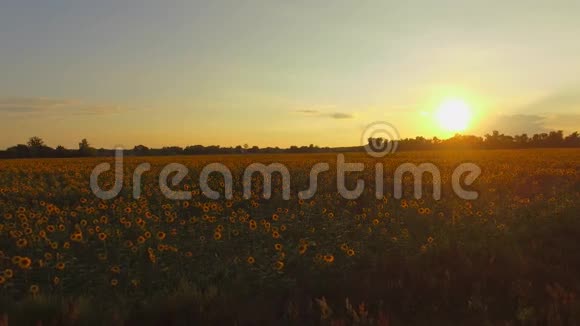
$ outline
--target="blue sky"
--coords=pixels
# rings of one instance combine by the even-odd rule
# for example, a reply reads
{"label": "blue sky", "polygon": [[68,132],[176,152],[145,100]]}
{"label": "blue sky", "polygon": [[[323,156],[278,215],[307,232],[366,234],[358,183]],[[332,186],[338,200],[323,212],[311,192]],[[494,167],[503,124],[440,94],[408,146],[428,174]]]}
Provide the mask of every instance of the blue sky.
{"label": "blue sky", "polygon": [[49,145],[75,146],[82,137],[99,147],[146,145],[151,146],[200,144],[282,146],[311,144],[336,146],[358,144],[363,126],[380,119],[396,125],[403,137],[424,136],[448,137],[448,132],[436,126],[431,113],[445,97],[462,97],[473,109],[474,118],[466,133],[482,134],[493,129],[530,133],[554,129],[575,130],[580,123],[580,22],[578,1],[478,1],[399,2],[375,1],[29,1],[2,0],[0,10],[0,148],[24,142],[32,135],[42,136]]}

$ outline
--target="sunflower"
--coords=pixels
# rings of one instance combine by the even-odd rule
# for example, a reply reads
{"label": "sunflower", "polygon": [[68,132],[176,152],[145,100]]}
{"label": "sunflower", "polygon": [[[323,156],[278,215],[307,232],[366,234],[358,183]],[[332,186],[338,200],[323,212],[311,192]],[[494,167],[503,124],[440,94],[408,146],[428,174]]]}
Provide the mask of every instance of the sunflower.
{"label": "sunflower", "polygon": [[256,230],[257,226],[257,224],[255,220],[250,220],[249,222],[249,226],[251,230]]}
{"label": "sunflower", "polygon": [[301,244],[298,249],[300,255],[302,255],[306,252],[308,248],[307,244]]}
{"label": "sunflower", "polygon": [[99,240],[103,241],[107,239],[107,234],[102,232],[98,235]]}
{"label": "sunflower", "polygon": [[75,232],[77,233],[73,233],[70,237],[70,240],[73,241],[79,242],[82,241],[82,233],[78,232]]}
{"label": "sunflower", "polygon": [[18,246],[16,247],[22,248],[27,246],[28,242],[26,239],[22,238],[18,239],[16,245]]}
{"label": "sunflower", "polygon": [[355,251],[352,249],[348,249],[347,251],[347,255],[350,257],[354,256],[355,255]]}
{"label": "sunflower", "polygon": [[164,240],[166,238],[166,234],[163,232],[161,231],[157,233],[157,238],[160,240]]}
{"label": "sunflower", "polygon": [[281,251],[283,247],[282,244],[278,243],[277,242],[274,246],[275,250],[277,251]]}
{"label": "sunflower", "polygon": [[29,292],[34,295],[38,294],[40,290],[39,286],[37,285],[31,285],[29,289]]}
{"label": "sunflower", "polygon": [[334,256],[331,254],[326,254],[328,255],[324,255],[323,260],[328,263],[330,263],[334,262]]}
{"label": "sunflower", "polygon": [[30,268],[31,264],[32,264],[32,260],[30,258],[26,257],[22,257],[22,258],[18,264],[18,266],[22,269],[26,269]]}
{"label": "sunflower", "polygon": [[61,271],[65,269],[66,265],[64,262],[58,262],[56,265],[56,269]]}
{"label": "sunflower", "polygon": [[8,279],[12,278],[14,274],[12,269],[7,269],[3,271],[3,278],[4,276],[7,280]]}
{"label": "sunflower", "polygon": [[280,261],[276,261],[274,265],[274,268],[279,271],[283,269],[284,267],[284,262]]}
{"label": "sunflower", "polygon": [[249,256],[246,261],[247,261],[248,265],[249,263],[250,265],[255,263],[255,258],[251,256]]}

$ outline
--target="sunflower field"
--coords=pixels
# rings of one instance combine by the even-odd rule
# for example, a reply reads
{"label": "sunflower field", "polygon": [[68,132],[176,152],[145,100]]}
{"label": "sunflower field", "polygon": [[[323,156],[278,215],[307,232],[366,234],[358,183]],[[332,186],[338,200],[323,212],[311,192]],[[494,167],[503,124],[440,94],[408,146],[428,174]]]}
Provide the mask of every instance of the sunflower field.
{"label": "sunflower field", "polygon": [[[547,150],[402,152],[378,160],[359,153],[346,154],[347,161],[365,163],[365,171],[347,173],[347,187],[352,190],[360,179],[366,186],[359,199],[345,199],[337,192],[336,154],[299,154],[153,157],[124,157],[124,187],[117,197],[105,201],[92,194],[89,182],[91,172],[99,162],[114,163],[112,158],[0,160],[0,325],[283,325],[462,325],[580,325],[580,218],[580,150]],[[441,171],[442,199],[432,198],[433,178],[425,176],[422,198],[415,198],[412,177],[405,176],[402,199],[393,198],[393,172],[398,165],[405,163],[433,162]],[[272,196],[268,200],[262,197],[263,179],[259,174],[252,175],[252,197],[243,198],[243,171],[254,162],[284,164],[292,174],[289,186],[275,173],[272,179]],[[480,193],[476,200],[458,199],[451,187],[451,174],[458,164],[470,161],[481,167],[481,175],[469,188]],[[224,200],[224,182],[221,174],[210,174],[209,186],[223,195],[215,201],[203,195],[198,181],[202,167],[215,161],[226,165],[234,175],[233,198]],[[172,189],[191,192],[192,200],[172,200],[165,197],[159,187],[159,171],[169,163],[181,163],[189,169],[187,176]],[[308,188],[311,167],[318,162],[329,162],[330,171],[319,174],[317,191],[311,199],[299,199],[297,193]],[[144,172],[140,198],[133,198],[133,170],[141,163],[151,163],[151,171]],[[376,199],[374,166],[378,161],[384,164],[384,196]],[[99,182],[103,189],[112,188],[115,174],[111,171],[101,175]],[[282,199],[283,187],[290,187],[291,200]]]}

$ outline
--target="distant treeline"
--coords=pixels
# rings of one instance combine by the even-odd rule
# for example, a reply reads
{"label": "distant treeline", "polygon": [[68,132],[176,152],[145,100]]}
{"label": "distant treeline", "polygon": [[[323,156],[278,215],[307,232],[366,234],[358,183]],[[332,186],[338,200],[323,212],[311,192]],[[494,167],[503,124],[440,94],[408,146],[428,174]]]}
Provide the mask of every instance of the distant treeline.
{"label": "distant treeline", "polygon": [[[524,134],[513,136],[501,134],[497,130],[483,137],[457,134],[449,139],[440,139],[436,137],[429,139],[423,137],[409,138],[399,140],[397,150],[404,151],[427,150],[460,149],[512,149],[535,148],[580,148],[580,135],[577,131],[565,137],[562,131],[554,131],[547,133],[535,134],[531,136]],[[257,146],[251,147],[247,145],[232,147],[193,145],[184,148],[176,146],[157,148],[152,148],[142,145],[138,145],[131,149],[124,150],[124,155],[131,156],[159,156],[182,155],[265,153],[313,153],[336,152],[353,152],[364,151],[364,146],[342,147],[319,147],[314,145],[304,146],[292,146],[288,148],[270,147],[261,148]],[[68,149],[61,146],[54,148],[47,146],[41,138],[36,136],[30,138],[26,144],[18,144],[0,152],[0,158],[58,158],[104,156],[114,156],[114,149],[97,149],[91,146],[87,140],[83,139],[79,144],[78,149]],[[368,145],[376,149],[386,145],[387,140],[377,138],[368,140]]]}

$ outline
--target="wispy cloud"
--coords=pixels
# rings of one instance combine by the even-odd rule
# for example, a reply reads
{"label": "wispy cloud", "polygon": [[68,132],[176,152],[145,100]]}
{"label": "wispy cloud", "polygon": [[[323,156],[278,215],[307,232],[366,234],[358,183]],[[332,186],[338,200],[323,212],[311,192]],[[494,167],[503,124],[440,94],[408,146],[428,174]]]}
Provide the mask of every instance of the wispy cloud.
{"label": "wispy cloud", "polygon": [[578,126],[580,126],[580,114],[548,114],[544,115],[526,114],[516,114],[512,115],[498,115],[482,124],[481,129],[482,132],[489,132],[493,130],[497,130],[503,133],[510,134],[521,134],[525,133],[529,134],[540,133],[557,130],[562,130],[567,133],[578,131]]}
{"label": "wispy cloud", "polygon": [[0,99],[0,114],[21,115],[63,114],[70,115],[103,115],[121,113],[130,109],[112,105],[88,103],[79,100],[69,99],[48,98],[34,97],[6,97]]}
{"label": "wispy cloud", "polygon": [[548,116],[545,121],[545,126],[552,130],[558,129],[568,132],[580,131],[580,114],[575,114],[569,113],[571,114],[557,114]]}
{"label": "wispy cloud", "polygon": [[555,113],[575,113],[580,112],[580,87],[574,87],[560,90],[547,95],[519,108],[517,111],[538,114],[550,112]]}
{"label": "wispy cloud", "polygon": [[497,130],[503,133],[509,134],[538,133],[547,131],[545,124],[546,119],[544,116],[527,114],[523,114],[507,115],[503,114],[496,116],[484,123],[482,127],[484,132],[490,132],[493,130]]}
{"label": "wispy cloud", "polygon": [[518,134],[527,133],[527,134],[547,132],[557,130],[562,130],[567,133],[578,131],[578,126],[580,126],[580,87],[569,87],[564,89],[558,90],[511,110],[515,114],[500,114],[489,118],[481,124],[481,131],[488,132],[495,130],[508,134]]}
{"label": "wispy cloud", "polygon": [[332,113],[325,115],[334,119],[351,119],[355,117],[351,114],[346,113],[342,113],[336,112],[337,113]]}
{"label": "wispy cloud", "polygon": [[339,112],[327,112],[322,110],[312,109],[302,109],[294,111],[296,112],[307,116],[314,117],[321,117],[335,119],[339,120],[344,119],[353,119],[354,115],[349,113]]}
{"label": "wispy cloud", "polygon": [[317,110],[310,110],[306,109],[308,110],[296,110],[296,112],[306,114],[317,114],[320,112]]}

